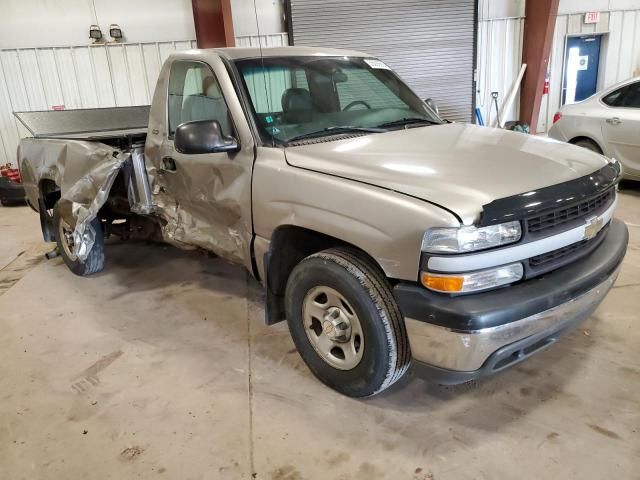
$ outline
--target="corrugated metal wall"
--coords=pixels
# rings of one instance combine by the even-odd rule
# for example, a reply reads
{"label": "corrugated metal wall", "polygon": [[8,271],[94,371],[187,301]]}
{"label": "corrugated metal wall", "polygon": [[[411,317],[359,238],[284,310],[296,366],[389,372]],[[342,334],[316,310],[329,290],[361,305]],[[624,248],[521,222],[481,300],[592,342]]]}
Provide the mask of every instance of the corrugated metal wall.
{"label": "corrugated metal wall", "polygon": [[288,46],[288,33],[277,33],[275,34],[270,34],[259,36],[257,35],[241,36],[235,38],[237,47],[259,47],[262,41],[262,47],[271,47]]}
{"label": "corrugated metal wall", "polygon": [[[172,51],[197,48],[194,40],[188,41],[39,48],[0,50],[0,165],[15,161],[16,149],[20,138],[29,134],[13,117],[12,111],[48,110],[63,105],[66,109],[142,105],[150,104],[162,63]],[[288,45],[287,33],[269,35],[236,37],[237,46],[258,46],[261,37],[263,47]]]}
{"label": "corrugated metal wall", "polygon": [[384,2],[369,2],[362,0],[329,0],[322,2],[311,0],[291,0],[291,22],[294,44],[343,48],[351,48],[367,52],[383,60],[391,67],[423,98],[431,97],[435,100],[444,116],[450,120],[470,121],[473,101],[473,65],[475,49],[476,2],[472,0],[388,0]]}
{"label": "corrugated metal wall", "polygon": [[539,132],[547,131],[552,124],[553,115],[560,108],[561,100],[566,39],[568,35],[603,33],[603,40],[598,85],[598,89],[604,89],[619,82],[640,74],[640,10],[627,10],[621,11],[601,12],[600,22],[596,24],[584,24],[584,13],[557,16],[554,40],[550,63],[550,77],[551,87],[550,94],[543,99],[538,127]]}
{"label": "corrugated metal wall", "polygon": [[[499,92],[498,102],[500,107],[513,87],[521,68],[523,41],[524,17],[481,19],[479,23],[478,36],[478,76],[476,98],[476,106],[480,108],[486,125],[497,117],[495,109],[492,105],[491,92]],[[506,121],[518,119],[519,110],[519,95],[512,108],[505,115]]]}
{"label": "corrugated metal wall", "polygon": [[98,45],[69,47],[0,50],[0,164],[15,162],[16,150],[19,139],[29,134],[12,116],[13,111],[49,110],[61,104],[67,109],[139,105],[149,104],[162,63],[171,51],[195,48],[195,41],[178,42]]}

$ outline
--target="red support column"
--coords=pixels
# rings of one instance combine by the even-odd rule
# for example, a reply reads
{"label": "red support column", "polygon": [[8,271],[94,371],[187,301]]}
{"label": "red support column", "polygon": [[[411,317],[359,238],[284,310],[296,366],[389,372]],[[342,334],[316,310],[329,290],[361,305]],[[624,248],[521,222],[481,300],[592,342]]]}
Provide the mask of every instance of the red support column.
{"label": "red support column", "polygon": [[530,124],[532,133],[535,133],[537,126],[543,92],[545,77],[547,73],[552,42],[555,28],[555,24],[558,11],[559,0],[527,0],[525,9],[526,15],[524,30],[523,62],[528,65],[523,81],[520,99],[520,116],[521,120]]}
{"label": "red support column", "polygon": [[197,44],[199,48],[230,47],[234,46],[235,44],[230,0],[192,0],[192,5]]}

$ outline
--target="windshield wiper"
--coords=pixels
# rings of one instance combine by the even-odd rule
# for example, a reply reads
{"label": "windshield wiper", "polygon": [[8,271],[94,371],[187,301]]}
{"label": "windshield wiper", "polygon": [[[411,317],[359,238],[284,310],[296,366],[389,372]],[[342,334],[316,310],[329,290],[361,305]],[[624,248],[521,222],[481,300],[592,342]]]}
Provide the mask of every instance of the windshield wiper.
{"label": "windshield wiper", "polygon": [[377,127],[371,127],[339,126],[331,126],[324,129],[295,136],[285,142],[288,144],[301,140],[343,133],[357,132],[374,133],[383,133],[387,130]]}
{"label": "windshield wiper", "polygon": [[398,126],[402,126],[414,124],[421,124],[421,123],[433,125],[440,125],[440,122],[423,118],[413,117],[405,118],[389,122],[384,123],[377,126],[377,128],[384,128]]}

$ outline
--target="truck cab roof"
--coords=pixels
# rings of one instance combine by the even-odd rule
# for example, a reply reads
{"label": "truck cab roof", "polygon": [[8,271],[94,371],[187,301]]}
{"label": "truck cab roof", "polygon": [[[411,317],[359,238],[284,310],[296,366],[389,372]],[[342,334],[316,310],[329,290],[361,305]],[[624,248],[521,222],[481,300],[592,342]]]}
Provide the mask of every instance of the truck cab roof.
{"label": "truck cab roof", "polygon": [[237,60],[263,57],[267,58],[272,57],[301,56],[337,56],[360,57],[373,57],[365,53],[353,50],[311,47],[297,46],[285,46],[283,47],[266,47],[261,49],[256,47],[252,47],[248,48],[242,47],[204,49],[193,50],[194,53],[198,53],[213,52],[229,60]]}

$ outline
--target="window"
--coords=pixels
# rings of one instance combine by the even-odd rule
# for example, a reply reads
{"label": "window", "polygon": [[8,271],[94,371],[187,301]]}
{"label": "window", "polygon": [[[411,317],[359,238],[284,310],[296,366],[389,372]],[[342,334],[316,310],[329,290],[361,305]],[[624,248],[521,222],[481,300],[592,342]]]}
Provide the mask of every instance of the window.
{"label": "window", "polygon": [[385,65],[380,61],[355,57],[293,56],[255,58],[234,61],[252,103],[255,122],[265,143],[284,143],[310,135],[328,135],[338,130],[358,130],[362,133],[380,133],[386,129],[403,128],[402,122],[406,120],[426,124],[440,124],[441,122],[407,86]]}
{"label": "window", "polygon": [[[341,109],[344,109],[351,104],[355,102],[365,102],[356,108],[402,108],[406,107],[405,103],[391,89],[375,76],[367,70],[357,67],[348,66],[343,68],[342,72],[346,74],[347,81],[336,83],[336,86]],[[365,103],[370,106],[365,107]]]}
{"label": "window", "polygon": [[283,111],[281,99],[285,91],[291,88],[300,88],[309,91],[309,87],[305,72],[302,68],[290,68],[280,67],[264,68],[260,67],[248,68],[243,71],[244,79],[256,112],[260,114],[269,113],[278,113]]}
{"label": "window", "polygon": [[168,96],[168,109],[169,137],[173,136],[177,127],[183,123],[192,121],[209,120],[216,120],[220,123],[223,133],[228,136],[232,134],[230,115],[217,79],[208,66],[200,62],[184,61],[175,61],[172,65],[169,81]]}
{"label": "window", "polygon": [[603,102],[611,107],[630,108],[640,108],[640,81],[623,87],[617,90],[603,98]]}
{"label": "window", "polygon": [[629,85],[627,88],[627,91],[624,97],[622,106],[628,108],[640,108],[640,82]]}

